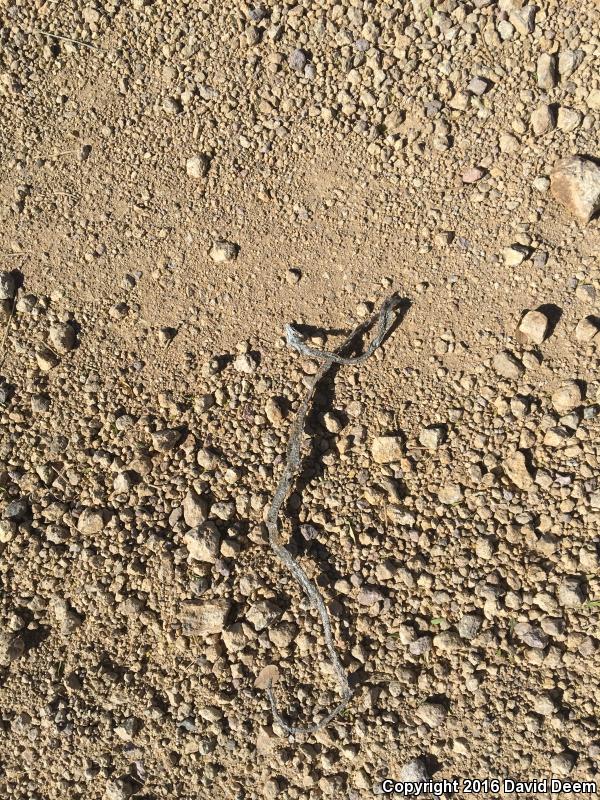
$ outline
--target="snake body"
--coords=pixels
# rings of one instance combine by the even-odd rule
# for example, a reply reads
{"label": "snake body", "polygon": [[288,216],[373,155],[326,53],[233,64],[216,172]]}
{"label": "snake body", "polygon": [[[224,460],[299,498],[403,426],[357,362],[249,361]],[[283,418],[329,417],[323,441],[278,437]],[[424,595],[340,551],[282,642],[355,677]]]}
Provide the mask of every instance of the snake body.
{"label": "snake body", "polygon": [[[378,313],[358,326],[342,344],[332,353],[306,345],[295,328],[287,324],[285,331],[288,346],[306,356],[322,362],[310,384],[293,423],[287,448],[286,461],[268,512],[266,520],[270,547],[279,560],[286,566],[317,610],[321,620],[327,652],[337,679],[342,700],[317,724],[306,727],[292,726],[285,721],[278,710],[271,680],[266,687],[275,721],[291,736],[313,733],[323,728],[346,707],[352,695],[347,675],[335,647],[328,610],[318,589],[282,543],[279,533],[279,520],[281,509],[300,470],[301,447],[305,421],[318,384],[334,364],[345,365],[357,365],[368,359],[381,344],[393,323],[393,312],[401,302],[397,295],[393,295],[386,300]],[[362,354],[352,357],[342,355],[358,336],[375,323],[378,322],[376,335]]]}

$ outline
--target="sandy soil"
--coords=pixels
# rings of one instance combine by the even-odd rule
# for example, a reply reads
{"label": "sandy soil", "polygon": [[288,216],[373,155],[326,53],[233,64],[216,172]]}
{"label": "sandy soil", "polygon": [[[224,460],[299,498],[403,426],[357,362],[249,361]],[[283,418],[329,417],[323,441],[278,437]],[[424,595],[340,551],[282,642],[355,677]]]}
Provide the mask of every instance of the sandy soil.
{"label": "sandy soil", "polygon": [[[386,777],[402,780],[509,776],[599,781],[600,429],[600,260],[600,12],[594,0],[526,5],[520,0],[264,3],[101,0],[91,4],[8,0],[0,6],[0,434],[0,796],[19,800],[372,797]],[[295,323],[311,345],[330,349],[394,293],[404,299],[395,326],[381,347],[361,366],[342,366],[318,386],[306,432],[302,475],[292,492],[281,527],[288,548],[320,590],[331,616],[335,646],[354,692],[345,710],[319,732],[293,737],[276,723],[259,675],[269,665],[282,714],[292,725],[316,725],[339,700],[318,614],[269,545],[265,516],[283,468],[291,424],[319,365],[285,347],[284,324]]]}

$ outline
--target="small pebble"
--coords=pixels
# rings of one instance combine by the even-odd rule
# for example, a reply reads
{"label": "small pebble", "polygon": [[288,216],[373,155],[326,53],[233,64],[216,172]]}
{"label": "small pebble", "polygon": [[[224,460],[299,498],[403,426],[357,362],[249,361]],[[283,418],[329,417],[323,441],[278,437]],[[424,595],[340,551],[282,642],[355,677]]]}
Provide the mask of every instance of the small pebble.
{"label": "small pebble", "polygon": [[200,179],[206,177],[210,166],[210,161],[209,157],[203,154],[199,154],[191,157],[186,160],[186,172],[189,177],[196,179]]}
{"label": "small pebble", "polygon": [[0,272],[0,300],[12,300],[16,293],[16,281],[14,275],[9,272]]}
{"label": "small pebble", "polygon": [[231,241],[223,240],[218,240],[213,243],[209,254],[211,259],[216,263],[225,263],[233,261],[237,258],[239,251],[239,246]]}

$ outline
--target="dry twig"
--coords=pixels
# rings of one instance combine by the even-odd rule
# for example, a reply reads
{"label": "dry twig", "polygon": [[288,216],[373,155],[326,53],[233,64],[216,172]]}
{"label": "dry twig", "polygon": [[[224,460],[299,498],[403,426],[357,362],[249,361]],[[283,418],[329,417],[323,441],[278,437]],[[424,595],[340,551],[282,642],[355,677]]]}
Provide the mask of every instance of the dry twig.
{"label": "dry twig", "polygon": [[104,48],[97,46],[66,36],[60,35],[34,28],[31,32],[36,33],[49,38],[53,38],[58,40],[63,41],[99,52],[109,52]]}

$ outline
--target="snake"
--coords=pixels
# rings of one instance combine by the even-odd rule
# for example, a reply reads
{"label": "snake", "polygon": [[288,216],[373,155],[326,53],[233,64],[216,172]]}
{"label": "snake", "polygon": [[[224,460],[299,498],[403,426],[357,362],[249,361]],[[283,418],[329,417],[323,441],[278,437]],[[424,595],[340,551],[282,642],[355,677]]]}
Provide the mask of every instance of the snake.
{"label": "snake", "polygon": [[[303,340],[299,331],[291,323],[284,326],[287,345],[302,355],[316,360],[321,363],[309,384],[291,427],[286,453],[286,460],[266,517],[269,545],[274,554],[291,573],[319,614],[323,631],[326,649],[337,680],[342,700],[315,725],[304,727],[294,726],[285,721],[278,709],[271,678],[267,684],[266,689],[274,719],[280,727],[293,737],[317,732],[325,727],[346,708],[353,695],[346,672],[334,644],[330,618],[326,605],[318,589],[282,542],[279,531],[281,510],[300,471],[302,443],[306,418],[318,385],[334,365],[358,365],[368,359],[383,342],[394,322],[394,312],[401,303],[401,299],[396,293],[386,299],[378,312],[357,326],[337,349],[330,352],[307,345]],[[370,343],[360,355],[354,356],[345,355],[356,338],[376,324],[376,332]]]}

